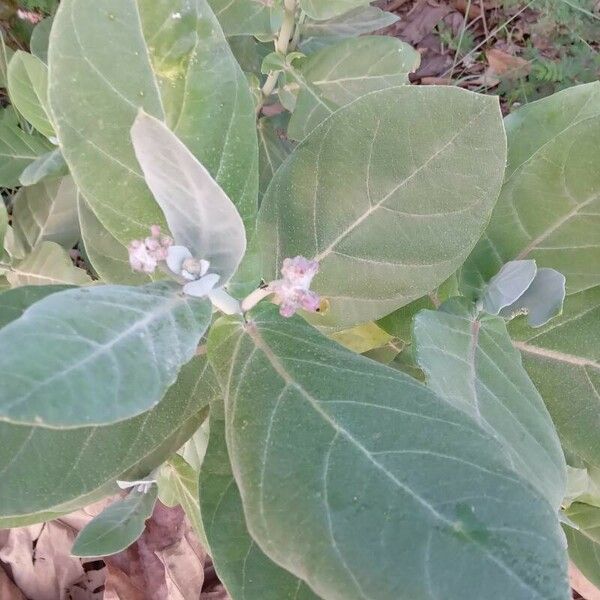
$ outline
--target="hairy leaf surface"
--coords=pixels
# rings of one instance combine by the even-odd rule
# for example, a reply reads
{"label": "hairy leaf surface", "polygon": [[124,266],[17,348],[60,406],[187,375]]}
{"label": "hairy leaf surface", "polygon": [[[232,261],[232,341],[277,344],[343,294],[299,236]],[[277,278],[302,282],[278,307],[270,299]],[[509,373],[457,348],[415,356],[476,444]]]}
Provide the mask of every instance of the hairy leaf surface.
{"label": "hairy leaf surface", "polygon": [[262,202],[259,218],[259,236],[263,249],[264,277],[275,279],[284,258],[299,254],[320,261],[320,270],[314,282],[316,290],[330,300],[330,312],[318,318],[319,324],[341,328],[381,317],[434,289],[457,269],[473,247],[485,227],[500,188],[505,159],[505,139],[497,100],[452,88],[402,86],[369,94],[338,110],[309,135],[278,170]]}
{"label": "hairy leaf surface", "polygon": [[410,377],[345,350],[321,335],[301,318],[281,319],[275,307],[266,303],[249,315],[247,323],[235,318],[223,319],[210,331],[209,356],[225,388],[226,433],[227,445],[251,535],[269,557],[308,583],[320,597],[331,599],[443,598],[451,600],[466,598],[566,599],[568,592],[562,536],[554,508],[504,459],[502,445],[478,425],[476,420]]}

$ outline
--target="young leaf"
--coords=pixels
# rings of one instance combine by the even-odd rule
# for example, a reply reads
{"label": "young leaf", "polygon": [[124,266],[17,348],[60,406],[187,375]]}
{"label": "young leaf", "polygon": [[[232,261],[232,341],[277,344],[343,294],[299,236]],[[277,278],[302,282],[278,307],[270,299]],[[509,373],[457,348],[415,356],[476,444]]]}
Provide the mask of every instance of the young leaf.
{"label": "young leaf", "polygon": [[133,490],[126,498],[115,502],[109,506],[82,529],[77,536],[71,551],[73,555],[81,557],[102,557],[115,554],[127,548],[138,539],[144,530],[145,522],[152,514],[157,498],[157,487],[154,483],[146,494]]}
{"label": "young leaf", "polygon": [[4,528],[23,521],[39,522],[44,520],[44,512],[70,512],[116,491],[115,479],[135,480],[145,476],[168,458],[192,435],[205,417],[208,403],[215,396],[215,390],[205,376],[208,366],[205,357],[196,357],[183,367],[176,382],[153,410],[137,417],[107,426],[70,429],[53,429],[37,426],[19,426],[0,422],[2,445],[0,452],[0,463],[3,484],[0,489],[0,522]]}
{"label": "young leaf", "polygon": [[251,537],[245,521],[241,497],[232,473],[225,440],[225,427],[222,400],[211,403],[209,445],[200,475],[200,496],[201,514],[211,554],[216,570],[232,599],[261,600],[318,600],[316,596],[305,583],[270,560]]}
{"label": "young leaf", "polygon": [[502,309],[515,303],[525,292],[529,287],[537,274],[537,267],[535,261],[531,260],[523,260],[519,261],[511,261],[505,264],[496,275],[492,278],[484,289],[481,301],[483,310],[492,315],[498,315]]}
{"label": "young leaf", "polygon": [[225,284],[236,271],[246,250],[246,236],[243,222],[235,206],[206,169],[162,122],[144,113],[140,113],[132,127],[131,134],[136,155],[144,174],[147,183],[164,214],[171,233],[178,245],[187,247],[195,258],[210,261],[210,270],[220,275],[219,285]]}
{"label": "young leaf", "polygon": [[564,600],[568,592],[564,547],[555,509],[504,459],[502,445],[478,425],[476,420],[410,377],[345,350],[316,331],[301,318],[283,319],[268,302],[249,314],[247,322],[235,318],[221,319],[209,336],[209,357],[224,387],[227,445],[250,534],[270,558],[305,581],[322,598],[365,599],[376,589],[378,598],[494,598]]}
{"label": "young leaf", "polygon": [[519,314],[527,314],[527,322],[532,327],[539,327],[545,324],[550,320],[561,313],[565,297],[565,287],[566,281],[565,276],[553,269],[543,268],[537,270],[536,275],[529,287],[514,303],[501,310],[500,315],[509,319]]}
{"label": "young leaf", "polygon": [[323,21],[317,21],[307,18],[301,26],[301,40],[298,48],[303,52],[309,54],[324,47],[344,40],[344,39],[370,33],[388,26],[396,22],[399,18],[396,14],[382,10],[374,6],[360,6],[355,9],[336,17]]}
{"label": "young leaf", "polygon": [[54,178],[68,174],[68,168],[62,154],[61,150],[58,148],[41,156],[25,168],[21,174],[19,180],[22,186],[32,186],[47,178]]}
{"label": "young leaf", "polygon": [[48,114],[48,100],[47,96],[48,84],[48,67],[38,58],[29,53],[18,50],[13,56],[8,66],[8,89],[11,101],[14,106],[25,119],[36,129],[45,136],[49,138],[53,137],[55,133]]}
{"label": "young leaf", "polygon": [[78,194],[77,204],[78,208],[79,225],[86,256],[93,269],[102,281],[106,283],[137,285],[151,282],[150,276],[133,271],[129,262],[128,249],[116,239],[110,233],[100,222],[81,194]]}
{"label": "young leaf", "polygon": [[507,461],[523,480],[528,481],[558,510],[565,493],[566,475],[563,453],[551,419],[540,396],[521,364],[520,355],[512,344],[503,319],[487,315],[477,316],[469,302],[462,299],[453,299],[444,304],[439,311],[424,310],[415,317],[414,332],[417,362],[425,373],[428,386],[437,394],[470,416],[503,446],[503,453]]}
{"label": "young leaf", "polygon": [[600,423],[600,409],[598,403],[600,386],[600,286],[567,297],[563,309],[563,314],[538,329],[531,329],[524,318],[516,319],[509,324],[509,331],[522,355],[524,366],[542,396],[556,427],[565,451],[596,467],[600,467],[600,440],[597,434]]}
{"label": "young leaf", "polygon": [[46,181],[39,183],[34,186],[21,188],[13,200],[13,230],[23,248],[29,252],[42,241],[51,241],[61,245],[66,249],[72,248],[79,238],[79,229],[77,213],[77,189],[71,177],[67,176],[57,180]]}
{"label": "young leaf", "polygon": [[41,241],[23,260],[14,262],[6,273],[7,278],[12,287],[35,285],[89,285],[92,281],[86,271],[75,266],[66,250],[54,242],[48,241]]}
{"label": "young leaf", "polygon": [[408,74],[416,69],[420,62],[420,54],[410,46],[395,38],[380,36],[368,36],[360,38],[349,39],[321,50],[308,58],[301,66],[296,77],[292,67],[290,77],[295,78],[300,89],[288,130],[290,138],[301,141],[319,124],[339,108],[368,93],[409,83]]}
{"label": "young leaf", "polygon": [[[265,193],[274,175],[277,170],[285,160],[292,150],[292,144],[278,132],[277,127],[278,121],[273,118],[269,118],[263,117],[258,120],[257,126],[259,146],[259,192],[261,199]],[[286,131],[284,126],[281,131]]]}
{"label": "young leaf", "polygon": [[[497,100],[454,88],[402,86],[368,94],[336,112],[305,139],[278,170],[261,204],[258,231],[263,253],[265,278],[276,279],[284,257],[301,255],[320,261],[320,269],[315,281],[316,292],[330,300],[330,312],[317,318],[320,325],[342,328],[381,317],[422,296],[445,280],[458,268],[482,233],[499,191],[505,160],[505,139]],[[398,140],[411,140],[399,146]]]}
{"label": "young leaf", "polygon": [[309,17],[315,20],[322,20],[329,19],[340,16],[357,7],[368,5],[371,0],[299,0],[300,7]]}
{"label": "young leaf", "polygon": [[233,2],[229,0],[207,0],[227,37],[249,35],[265,38],[274,35],[274,31],[271,14],[273,10],[272,2],[268,0],[237,0]]}
{"label": "young leaf", "polygon": [[0,187],[16,187],[20,184],[19,177],[25,168],[43,155],[55,148],[45,137],[37,133],[29,134],[19,127],[14,111],[5,109],[0,112]]}
{"label": "young leaf", "polygon": [[0,294],[0,328],[22,316],[22,315],[28,307],[49,295],[69,288],[71,286],[55,285],[48,285],[46,286],[26,286],[13,289],[4,292]]}
{"label": "young leaf", "polygon": [[164,223],[161,212],[147,187],[135,156],[129,131],[140,108],[163,121],[212,174],[238,208],[247,227],[253,228],[257,205],[257,145],[254,107],[246,79],[232,55],[218,23],[206,1],[143,2],[139,0],[98,0],[91,3],[78,0],[62,0],[55,17],[49,53],[49,63],[52,74],[49,90],[50,105],[63,153],[78,186],[101,223],[124,246],[134,239],[146,236],[151,225]]}
{"label": "young leaf", "polygon": [[461,270],[461,287],[467,294],[475,290],[509,260],[534,259],[539,267],[551,267],[566,275],[568,295],[600,284],[600,249],[597,219],[600,209],[600,81],[573,87],[536,102],[528,104],[505,119],[509,150],[505,179],[499,199],[484,235]]}
{"label": "young leaf", "polygon": [[180,368],[194,356],[199,341],[209,324],[212,312],[210,302],[181,295],[177,285],[162,283],[139,287],[101,286],[69,290],[52,295],[33,305],[18,319],[0,330],[0,345],[11,345],[11,340],[18,339],[20,343],[14,352],[0,354],[0,367],[5,374],[0,392],[0,419],[11,423],[61,428],[80,427],[111,423],[130,418],[153,408],[176,378]]}

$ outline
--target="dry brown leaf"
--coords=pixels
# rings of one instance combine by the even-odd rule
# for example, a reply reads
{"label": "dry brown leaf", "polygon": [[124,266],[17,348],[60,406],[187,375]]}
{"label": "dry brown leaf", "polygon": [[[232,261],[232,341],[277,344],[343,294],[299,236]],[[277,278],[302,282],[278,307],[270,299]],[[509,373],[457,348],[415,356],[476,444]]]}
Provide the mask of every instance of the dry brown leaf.
{"label": "dry brown leaf", "polygon": [[419,2],[415,6],[405,17],[399,31],[399,36],[404,40],[410,43],[415,44],[419,43],[425,36],[432,32],[438,22],[453,10],[449,5],[442,5],[432,2]]}
{"label": "dry brown leaf", "polygon": [[577,568],[571,561],[569,564],[569,578],[571,587],[578,592],[581,596],[587,600],[600,600],[600,590],[591,583]]}
{"label": "dry brown leaf", "polygon": [[499,49],[494,48],[486,51],[486,56],[489,66],[490,76],[496,75],[511,79],[516,79],[524,76],[528,74],[530,70],[530,63],[526,60],[520,57],[509,54]]}
{"label": "dry brown leaf", "polygon": [[13,529],[8,532],[8,538],[5,544],[0,550],[0,559],[11,568],[12,575],[16,585],[30,600],[66,600],[68,589],[86,575],[79,559],[71,556],[70,551],[75,535],[71,527],[55,522],[31,526]]}

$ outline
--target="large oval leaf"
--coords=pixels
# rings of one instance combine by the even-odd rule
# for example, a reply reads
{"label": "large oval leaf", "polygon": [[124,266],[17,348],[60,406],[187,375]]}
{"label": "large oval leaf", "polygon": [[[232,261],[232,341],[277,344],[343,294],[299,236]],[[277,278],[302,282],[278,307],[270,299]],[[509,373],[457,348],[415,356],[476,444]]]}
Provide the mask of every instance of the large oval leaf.
{"label": "large oval leaf", "polygon": [[521,351],[524,365],[544,400],[553,420],[565,450],[596,467],[600,467],[600,407],[598,401],[600,393],[600,286],[567,297],[563,309],[563,314],[542,327],[534,329],[528,326],[524,318],[517,319],[510,323],[509,330],[517,348]]}
{"label": "large oval leaf", "polygon": [[221,188],[204,167],[162,122],[144,113],[140,113],[132,128],[131,134],[136,156],[144,173],[146,181],[163,212],[176,243],[191,250],[193,257],[210,261],[210,271],[220,275],[220,285],[225,284],[236,271],[246,251],[246,237],[243,222],[237,209]]}
{"label": "large oval leaf", "polygon": [[211,404],[210,413],[210,434],[208,447],[200,475],[200,492],[201,514],[212,559],[219,576],[233,600],[317,600],[317,596],[302,581],[274,563],[265,555],[250,535],[245,521],[241,497],[232,473],[225,440],[225,428],[222,399]]}
{"label": "large oval leaf", "polygon": [[507,117],[505,121],[508,138],[508,164],[504,184],[488,228],[461,271],[461,284],[464,291],[471,292],[497,272],[504,262],[514,259],[535,259],[539,267],[551,267],[566,275],[567,294],[571,294],[600,284],[600,179],[600,83],[596,82],[567,89],[542,100],[529,104]]}
{"label": "large oval leaf", "polygon": [[45,521],[44,511],[69,512],[118,490],[115,479],[133,480],[145,477],[181,446],[198,427],[206,415],[206,407],[216,392],[213,387],[205,385],[204,373],[208,363],[204,357],[196,357],[182,369],[176,383],[171,387],[164,398],[153,410],[132,419],[107,426],[60,430],[34,426],[24,426],[0,423],[2,446],[0,450],[0,474],[3,483],[0,487],[0,526],[8,527],[27,522]]}
{"label": "large oval leaf", "polygon": [[61,147],[79,188],[102,223],[122,244],[147,234],[149,225],[163,222],[162,216],[146,185],[134,154],[129,132],[140,107],[166,123],[217,180],[238,208],[248,226],[252,225],[257,201],[257,150],[254,107],[245,77],[233,57],[217,21],[205,0],[99,0],[91,3],[84,0],[63,0],[56,15],[51,36],[49,59],[51,75],[49,99]]}
{"label": "large oval leaf", "polygon": [[181,295],[178,286],[162,283],[139,287],[103,286],[73,289],[50,295],[28,308],[21,317],[0,329],[0,368],[4,374],[0,395],[0,420],[17,424],[64,428],[106,424],[130,418],[150,409],[160,401],[169,386],[173,384],[181,367],[194,356],[199,341],[210,322],[212,312],[210,302]]}
{"label": "large oval leaf", "polygon": [[513,347],[503,319],[487,315],[478,316],[469,303],[455,299],[444,304],[441,311],[424,310],[416,316],[414,326],[417,362],[426,374],[427,384],[434,392],[471,416],[481,427],[501,443],[514,470],[533,485],[558,510],[565,494],[566,476],[564,456],[555,429],[541,397],[522,366],[519,352]]}
{"label": "large oval leaf", "polygon": [[309,57],[301,66],[297,74],[293,69],[288,77],[295,77],[300,88],[294,110],[289,123],[288,134],[292,139],[302,140],[320,123],[337,109],[370,92],[410,83],[407,75],[418,67],[420,60],[420,54],[410,46],[395,38],[380,36],[366,36],[358,38],[345,40],[317,52]]}
{"label": "large oval leaf", "polygon": [[470,417],[408,376],[342,349],[299,318],[283,320],[269,304],[260,306],[245,321],[229,318],[214,326],[209,339],[209,356],[225,388],[227,446],[252,536],[269,557],[309,583],[319,597],[338,600],[437,598],[456,600],[467,598],[565,600],[568,594],[565,551],[555,509],[504,459],[502,446]]}
{"label": "large oval leaf", "polygon": [[320,271],[315,280],[316,291],[330,299],[330,312],[318,320],[323,325],[347,326],[381,317],[434,289],[459,267],[482,233],[500,188],[505,159],[505,139],[497,100],[453,88],[403,86],[367,94],[333,114],[308,136],[277,172],[262,203],[259,218],[259,234],[263,249],[265,275],[275,279],[284,258],[299,254],[320,261]]}
{"label": "large oval leaf", "polygon": [[310,17],[316,20],[322,20],[332,18],[343,14],[359,6],[363,6],[369,4],[369,0],[299,0],[300,8]]}

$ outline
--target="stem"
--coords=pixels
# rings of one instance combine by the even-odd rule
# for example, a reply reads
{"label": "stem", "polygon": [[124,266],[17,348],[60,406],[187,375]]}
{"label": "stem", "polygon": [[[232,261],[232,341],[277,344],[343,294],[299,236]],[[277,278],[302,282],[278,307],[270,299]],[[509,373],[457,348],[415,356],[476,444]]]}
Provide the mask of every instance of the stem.
{"label": "stem", "polygon": [[[296,5],[296,0],[284,0],[284,5],[285,11],[281,27],[275,41],[275,51],[283,55],[287,54],[288,48],[291,40],[294,34]],[[277,84],[279,76],[279,72],[273,71],[268,76],[262,88],[263,102],[272,94]],[[258,111],[260,113],[261,106]]]}

